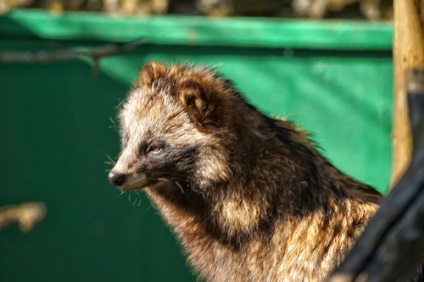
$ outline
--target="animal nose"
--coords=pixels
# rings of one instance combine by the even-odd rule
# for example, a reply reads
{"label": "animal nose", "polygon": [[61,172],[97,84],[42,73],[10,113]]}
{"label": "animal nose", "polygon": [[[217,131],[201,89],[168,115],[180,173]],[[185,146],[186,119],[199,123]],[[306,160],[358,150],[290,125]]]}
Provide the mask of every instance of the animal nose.
{"label": "animal nose", "polygon": [[108,176],[108,178],[111,183],[112,184],[119,187],[120,186],[123,184],[124,184],[126,176],[124,173],[115,172],[111,171]]}

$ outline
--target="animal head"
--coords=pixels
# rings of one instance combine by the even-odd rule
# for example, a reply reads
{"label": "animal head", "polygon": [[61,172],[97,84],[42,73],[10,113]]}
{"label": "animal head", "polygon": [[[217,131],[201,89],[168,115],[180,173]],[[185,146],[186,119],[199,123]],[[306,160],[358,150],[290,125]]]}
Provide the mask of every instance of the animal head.
{"label": "animal head", "polygon": [[213,73],[209,69],[201,67],[177,66],[168,67],[162,64],[154,63],[149,63],[142,68],[138,79],[119,113],[122,143],[122,151],[116,164],[109,174],[110,182],[121,189],[132,190],[172,183],[181,188],[180,183],[191,184],[195,183],[197,187],[206,187],[212,184],[228,180],[231,172],[227,166],[229,155],[223,142],[229,142],[230,136],[223,141],[220,135],[225,133],[231,121],[226,113],[231,111],[233,105],[237,104],[237,97],[227,81]]}

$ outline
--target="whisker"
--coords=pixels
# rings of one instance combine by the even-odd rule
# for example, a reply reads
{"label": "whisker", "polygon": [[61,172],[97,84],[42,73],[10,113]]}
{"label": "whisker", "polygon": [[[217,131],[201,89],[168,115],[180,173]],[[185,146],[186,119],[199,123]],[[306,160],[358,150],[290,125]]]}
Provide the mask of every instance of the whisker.
{"label": "whisker", "polygon": [[[101,149],[99,148],[95,148],[99,151],[105,155],[108,160],[106,161],[103,162],[108,165],[115,166],[116,162],[111,156]],[[106,172],[110,171],[112,169],[106,169]]]}
{"label": "whisker", "polygon": [[108,127],[114,129],[118,131],[119,129],[117,125],[117,123],[115,119],[116,118],[110,117],[109,118],[109,119],[111,123],[112,124]]}
{"label": "whisker", "polygon": [[105,154],[109,161],[104,162],[107,164],[110,164],[115,165],[116,163],[116,161],[109,155],[105,153]]}
{"label": "whisker", "polygon": [[176,181],[174,182],[166,178],[156,178],[156,180],[169,182],[174,184],[179,187],[179,188],[184,195],[184,191],[183,188],[180,183]]}
{"label": "whisker", "polygon": [[147,212],[150,208],[152,206],[148,205],[147,208],[142,212]]}
{"label": "whisker", "polygon": [[182,193],[183,195],[184,193],[184,192],[183,188],[179,182],[177,180],[175,183],[180,189]]}
{"label": "whisker", "polygon": [[125,190],[121,190],[120,188],[119,192],[120,191],[119,195],[117,195],[117,197],[121,197],[124,193],[125,194],[126,191]]}
{"label": "whisker", "polygon": [[156,180],[168,182],[172,182],[168,179],[166,178],[156,178]]}

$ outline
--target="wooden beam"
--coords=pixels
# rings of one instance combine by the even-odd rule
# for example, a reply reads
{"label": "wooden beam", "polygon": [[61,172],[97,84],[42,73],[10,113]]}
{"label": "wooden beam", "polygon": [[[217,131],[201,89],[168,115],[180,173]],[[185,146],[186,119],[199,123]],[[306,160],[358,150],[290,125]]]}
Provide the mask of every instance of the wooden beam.
{"label": "wooden beam", "polygon": [[408,69],[424,67],[424,0],[394,0],[394,25],[395,29],[394,42],[394,66],[395,70],[394,75],[395,84],[394,91],[394,110],[393,131],[392,135],[393,139],[393,158],[391,187],[397,183],[405,171],[411,159],[412,145],[405,89],[405,71]]}

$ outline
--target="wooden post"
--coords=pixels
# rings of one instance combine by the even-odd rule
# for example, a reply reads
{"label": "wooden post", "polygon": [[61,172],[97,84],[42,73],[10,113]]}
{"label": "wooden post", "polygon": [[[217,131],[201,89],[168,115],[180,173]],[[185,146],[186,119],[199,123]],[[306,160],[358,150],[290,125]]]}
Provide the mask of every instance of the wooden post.
{"label": "wooden post", "polygon": [[394,0],[394,28],[395,32],[394,39],[394,76],[395,83],[394,92],[394,110],[393,131],[392,135],[393,139],[393,158],[391,187],[395,184],[403,174],[408,166],[411,158],[412,145],[405,89],[405,70],[415,68],[424,67],[424,0]]}

